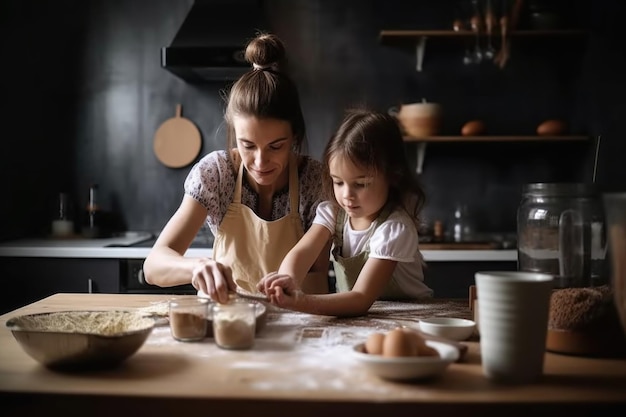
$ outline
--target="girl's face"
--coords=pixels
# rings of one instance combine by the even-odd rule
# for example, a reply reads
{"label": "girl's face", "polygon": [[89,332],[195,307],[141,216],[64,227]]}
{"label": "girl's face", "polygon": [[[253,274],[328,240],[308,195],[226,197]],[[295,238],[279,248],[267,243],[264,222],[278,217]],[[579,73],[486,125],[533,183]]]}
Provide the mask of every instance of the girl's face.
{"label": "girl's face", "polygon": [[347,158],[340,156],[329,159],[329,169],[333,183],[334,195],[339,205],[345,210],[349,217],[353,228],[367,228],[376,218],[387,201],[389,189],[389,184],[382,174],[373,175],[361,166],[356,165]]}
{"label": "girl's face", "polygon": [[272,186],[277,185],[282,186],[282,182],[288,180],[287,170],[290,152],[294,140],[290,122],[277,119],[263,119],[247,116],[235,116],[233,122],[238,150],[250,179],[262,186]]}

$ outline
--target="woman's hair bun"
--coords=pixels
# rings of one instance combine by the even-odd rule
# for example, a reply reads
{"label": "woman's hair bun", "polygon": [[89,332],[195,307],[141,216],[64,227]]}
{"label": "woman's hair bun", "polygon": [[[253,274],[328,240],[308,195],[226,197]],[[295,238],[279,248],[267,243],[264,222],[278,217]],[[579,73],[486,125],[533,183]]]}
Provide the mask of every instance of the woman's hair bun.
{"label": "woman's hair bun", "polygon": [[249,42],[246,48],[245,55],[246,61],[253,65],[255,68],[279,70],[283,68],[286,59],[285,48],[281,40],[275,35],[267,33],[261,33]]}

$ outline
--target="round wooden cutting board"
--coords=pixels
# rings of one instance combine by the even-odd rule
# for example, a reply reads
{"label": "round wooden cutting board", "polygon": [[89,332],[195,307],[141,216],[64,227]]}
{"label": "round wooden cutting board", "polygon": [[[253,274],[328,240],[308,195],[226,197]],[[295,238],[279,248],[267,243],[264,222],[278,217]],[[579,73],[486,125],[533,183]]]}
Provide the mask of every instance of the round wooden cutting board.
{"label": "round wooden cutting board", "polygon": [[202,145],[201,136],[200,132],[193,122],[188,119],[181,116],[181,105],[177,103],[176,110],[176,115],[162,123],[155,133],[154,140],[154,151],[157,158],[166,166],[172,168],[179,168],[188,165],[195,160],[199,153]]}

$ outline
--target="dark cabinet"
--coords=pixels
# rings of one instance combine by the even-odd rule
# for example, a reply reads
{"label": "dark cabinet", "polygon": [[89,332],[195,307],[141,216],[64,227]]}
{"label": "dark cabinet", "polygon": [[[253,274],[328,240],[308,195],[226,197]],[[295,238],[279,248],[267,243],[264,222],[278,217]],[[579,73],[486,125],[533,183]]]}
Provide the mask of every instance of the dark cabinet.
{"label": "dark cabinet", "polygon": [[481,271],[494,270],[513,271],[517,270],[517,261],[433,261],[427,263],[424,273],[425,282],[434,292],[434,298],[468,298],[469,294],[469,287],[475,284],[475,273]]}
{"label": "dark cabinet", "polygon": [[0,313],[5,313],[58,292],[75,293],[119,293],[120,287],[120,268],[118,259],[90,259],[56,258],[6,257],[0,257],[0,278],[4,287],[0,296]]}

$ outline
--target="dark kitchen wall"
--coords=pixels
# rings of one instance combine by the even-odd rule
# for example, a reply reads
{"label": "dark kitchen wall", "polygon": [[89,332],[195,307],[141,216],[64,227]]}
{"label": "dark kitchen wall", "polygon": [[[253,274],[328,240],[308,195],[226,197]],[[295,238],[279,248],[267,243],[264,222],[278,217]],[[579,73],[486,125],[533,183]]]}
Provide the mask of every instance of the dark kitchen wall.
{"label": "dark kitchen wall", "polygon": [[[184,180],[191,166],[172,170],[159,162],[153,153],[153,135],[161,123],[173,116],[177,102],[183,105],[183,115],[198,125],[202,135],[202,155],[225,146],[220,93],[227,83],[189,84],[160,67],[160,48],[171,43],[193,0],[56,0],[4,0],[0,6],[0,83],[4,105],[0,117],[5,127],[0,156],[0,238],[46,234],[52,217],[54,197],[60,191],[69,191],[77,211],[86,205],[89,183],[99,183],[99,205],[112,216],[120,229],[159,231],[181,202]],[[625,51],[617,37],[625,7],[617,0],[568,2],[573,20],[591,31],[589,37],[576,40],[513,42],[510,62],[502,71],[491,64],[462,65],[463,43],[427,44],[423,72],[416,72],[414,51],[380,45],[378,37],[380,29],[448,29],[454,16],[454,1],[346,0],[268,0],[264,3],[272,30],[286,41],[293,77],[299,85],[308,131],[310,154],[318,157],[346,107],[366,105],[380,110],[424,98],[443,104],[443,134],[456,135],[466,120],[483,118],[492,134],[533,134],[538,123],[549,118],[566,119],[572,132],[601,137],[597,181],[603,190],[626,190],[626,173],[622,162],[626,156]],[[449,220],[456,203],[467,203],[479,231],[513,231],[521,184],[528,182],[592,180],[594,141],[577,143],[431,144],[427,147],[422,181],[429,196],[424,218]],[[415,164],[416,144],[406,144],[408,154]]]}

